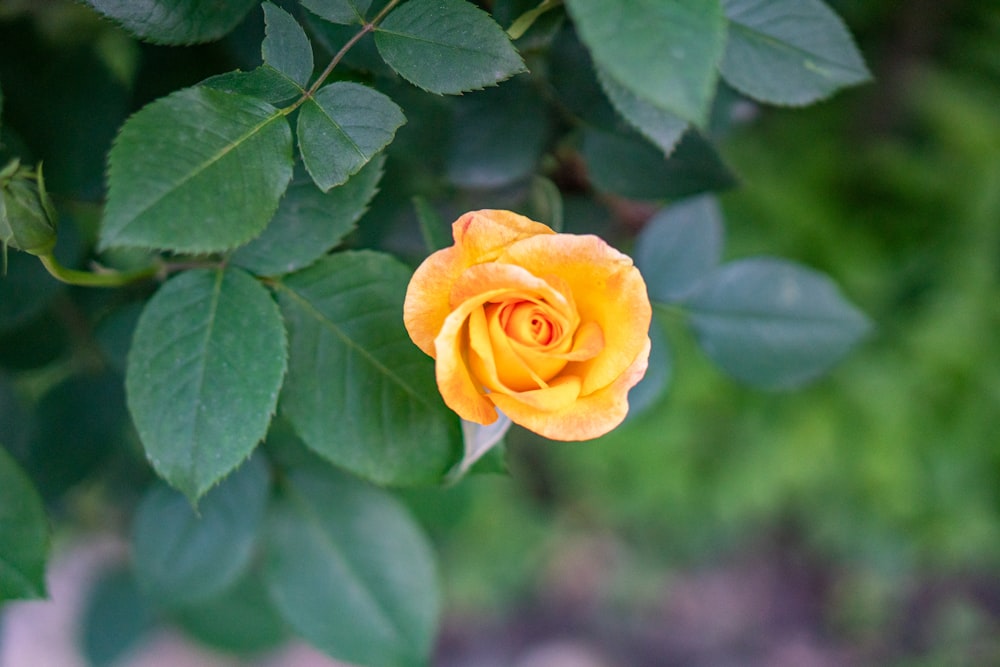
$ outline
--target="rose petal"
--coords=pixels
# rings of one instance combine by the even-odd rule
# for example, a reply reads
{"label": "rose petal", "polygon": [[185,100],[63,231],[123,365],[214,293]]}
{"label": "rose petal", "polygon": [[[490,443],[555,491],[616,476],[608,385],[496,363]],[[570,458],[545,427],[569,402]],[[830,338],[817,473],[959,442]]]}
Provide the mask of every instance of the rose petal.
{"label": "rose petal", "polygon": [[579,376],[583,380],[582,395],[589,395],[611,383],[631,366],[648,339],[651,310],[644,281],[629,257],[612,248],[596,236],[578,236],[561,234],[557,236],[536,236],[515,242],[497,260],[515,264],[536,275],[557,274],[570,288],[581,322],[595,321],[603,330],[604,344],[601,353],[586,361],[573,362],[562,372]]}
{"label": "rose petal", "polygon": [[551,235],[556,233],[546,226],[509,211],[495,210],[483,210],[466,213],[453,223],[452,228],[455,245],[432,253],[416,270],[408,286],[404,304],[404,323],[415,344],[428,355],[435,356],[434,341],[451,309],[449,298],[454,284],[460,275],[470,266],[493,259],[509,244],[537,235]]}
{"label": "rose petal", "polygon": [[[492,392],[486,395],[491,400],[499,407],[501,403],[510,404],[509,401],[516,401],[518,405],[538,413],[557,414],[568,408],[578,399],[581,385],[580,379],[574,376],[560,376],[546,387],[528,391],[508,393]],[[516,419],[512,418],[515,423],[519,423]]]}
{"label": "rose petal", "polygon": [[650,342],[647,336],[644,347],[630,365],[610,384],[589,395],[582,395],[563,408],[549,411],[541,410],[537,405],[519,400],[518,395],[489,394],[488,398],[514,422],[549,439],[566,441],[589,440],[608,433],[623,421],[628,411],[628,391],[645,375],[650,348]]}

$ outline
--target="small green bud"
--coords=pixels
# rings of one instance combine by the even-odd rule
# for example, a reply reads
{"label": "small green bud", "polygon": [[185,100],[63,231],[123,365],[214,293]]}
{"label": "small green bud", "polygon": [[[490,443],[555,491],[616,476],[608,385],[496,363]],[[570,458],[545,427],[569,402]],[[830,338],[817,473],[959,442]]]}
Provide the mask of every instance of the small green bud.
{"label": "small green bud", "polygon": [[36,171],[21,166],[16,158],[0,170],[0,244],[5,255],[7,246],[36,255],[48,255],[55,245],[57,220],[54,208],[46,192],[40,163]]}

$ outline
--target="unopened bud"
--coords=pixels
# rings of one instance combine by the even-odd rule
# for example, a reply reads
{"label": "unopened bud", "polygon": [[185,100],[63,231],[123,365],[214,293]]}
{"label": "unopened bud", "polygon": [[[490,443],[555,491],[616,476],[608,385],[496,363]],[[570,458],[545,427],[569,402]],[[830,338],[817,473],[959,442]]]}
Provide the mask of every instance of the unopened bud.
{"label": "unopened bud", "polygon": [[56,243],[56,226],[57,220],[54,208],[46,192],[40,164],[36,171],[20,166],[19,161],[15,158],[0,171],[0,245],[17,249],[36,255],[48,255]]}

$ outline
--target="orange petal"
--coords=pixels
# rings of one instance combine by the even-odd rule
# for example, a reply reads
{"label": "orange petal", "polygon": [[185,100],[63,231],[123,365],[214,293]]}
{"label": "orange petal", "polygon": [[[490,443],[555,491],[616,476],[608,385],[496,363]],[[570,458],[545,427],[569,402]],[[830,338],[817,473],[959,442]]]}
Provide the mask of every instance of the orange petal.
{"label": "orange petal", "polygon": [[497,260],[516,264],[537,275],[557,274],[568,286],[582,322],[594,322],[603,330],[604,346],[600,354],[588,360],[571,362],[563,372],[581,377],[583,381],[582,394],[587,395],[615,381],[634,361],[648,340],[648,331],[652,313],[644,281],[629,257],[612,248],[598,237],[561,234],[531,237],[514,243]]}
{"label": "orange petal", "polygon": [[452,224],[452,231],[456,246],[460,248],[462,253],[462,261],[466,267],[476,264],[492,261],[498,256],[512,243],[538,235],[555,235],[554,231],[545,225],[531,220],[524,216],[505,210],[487,210],[467,212]]}
{"label": "orange petal", "polygon": [[638,355],[614,382],[589,395],[582,395],[565,407],[555,410],[545,410],[518,399],[518,395],[489,394],[488,398],[514,422],[549,439],[566,441],[589,440],[605,434],[623,422],[628,410],[628,392],[645,374],[648,362],[650,343],[647,336],[645,344]]}
{"label": "orange petal", "polygon": [[472,376],[466,362],[467,342],[467,321],[469,314],[480,306],[472,301],[453,311],[446,319],[435,341],[436,379],[441,394],[446,404],[462,418],[480,424],[491,424],[497,419],[495,407],[485,396],[485,390],[480,382]]}
{"label": "orange petal", "polygon": [[572,406],[574,402],[578,400],[581,384],[580,379],[574,376],[560,376],[546,387],[527,391],[507,393],[491,392],[486,396],[498,406],[502,404],[509,405],[514,402],[523,409],[543,414],[556,414]]}

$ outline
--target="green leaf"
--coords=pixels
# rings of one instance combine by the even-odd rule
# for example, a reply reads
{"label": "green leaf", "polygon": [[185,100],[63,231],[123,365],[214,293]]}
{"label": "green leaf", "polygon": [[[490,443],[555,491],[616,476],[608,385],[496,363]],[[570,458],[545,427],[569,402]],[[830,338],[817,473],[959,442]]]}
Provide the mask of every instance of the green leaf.
{"label": "green leaf", "polygon": [[292,175],[291,130],[283,115],[269,104],[243,96],[198,87],[181,90],[150,104],[126,121],[110,153],[108,199],[100,235],[100,247],[132,246],[198,253],[227,250],[249,240],[261,232],[274,213]]}
{"label": "green leaf", "polygon": [[502,86],[462,96],[455,100],[455,110],[446,166],[448,179],[457,186],[473,188],[498,188],[524,178],[535,171],[544,150],[549,128],[547,107],[536,87],[527,82],[524,77],[516,77]]}
{"label": "green leaf", "polygon": [[871,328],[866,316],[844,299],[837,287],[827,276],[786,260],[760,257],[731,262],[717,270],[688,301],[691,323],[706,354],[725,371],[740,380],[763,388],[780,389],[795,387],[818,377],[844,356]]}
{"label": "green leaf", "polygon": [[124,449],[126,428],[128,423],[121,377],[116,373],[105,372],[100,374],[83,374],[70,377],[51,388],[37,404],[36,414],[38,422],[31,439],[31,445],[24,464],[45,498],[55,498],[102,469],[115,451]]}
{"label": "green leaf", "polygon": [[426,538],[399,501],[384,492],[335,471],[295,470],[288,475],[285,497],[274,506],[268,522],[265,574],[273,600],[286,621],[302,637],[336,659],[372,667],[416,667],[427,663],[437,624],[439,605],[434,556]]}
{"label": "green leaf", "polygon": [[633,0],[626,4],[597,0],[567,0],[567,6],[582,40],[588,48],[596,64],[632,94],[663,110],[698,125],[706,124],[717,78],[717,66],[723,55],[727,25],[719,0]]}
{"label": "green leaf", "polygon": [[668,388],[673,374],[673,363],[668,339],[660,322],[655,317],[650,326],[651,349],[646,373],[640,382],[631,389],[628,396],[629,408],[628,418],[633,418],[655,404]]}
{"label": "green leaf", "polygon": [[737,184],[735,177],[722,161],[711,144],[694,132],[687,133],[667,160],[659,149],[636,137],[587,128],[584,132],[583,153],[591,179],[598,188],[631,198],[650,200],[681,198],[705,192],[726,190]]}
{"label": "green leaf", "polygon": [[190,270],[170,280],[151,298],[139,320],[128,361],[126,384],[128,404],[146,453],[159,475],[194,501],[248,456],[264,436],[275,407],[286,364],[285,334],[279,311],[267,290],[239,268],[220,270]]}
{"label": "green leaf", "polygon": [[376,29],[375,39],[378,50],[384,59],[398,74],[418,87],[436,94],[455,94],[494,85],[524,70],[524,63],[507,36],[490,15],[464,0],[411,0],[392,11]]}
{"label": "green leaf", "polygon": [[512,424],[511,419],[500,412],[498,419],[490,425],[482,425],[462,419],[462,427],[464,450],[463,457],[452,469],[448,475],[448,482],[455,482],[467,473],[490,452],[496,447],[502,445],[503,439]]}
{"label": "green leaf", "polygon": [[279,104],[304,95],[305,90],[293,81],[270,65],[266,64],[248,72],[236,70],[211,77],[202,81],[199,85],[205,87],[224,92],[248,96],[273,104]]}
{"label": "green leaf", "polygon": [[227,652],[245,655],[257,653],[277,647],[288,638],[288,628],[271,601],[259,572],[252,570],[248,574],[220,595],[196,605],[185,606],[171,611],[171,618],[188,634],[202,643]]}
{"label": "green leaf", "polygon": [[411,272],[388,255],[367,251],[336,253],[291,276],[278,285],[279,301],[290,331],[289,371],[282,397],[282,410],[308,447],[334,463],[376,483],[398,485],[438,482],[457,455],[459,445],[458,418],[445,407],[435,383],[433,361],[412,344],[402,323],[403,297]]}
{"label": "green leaf", "polygon": [[598,77],[602,87],[617,112],[631,125],[662,150],[665,155],[669,156],[687,128],[688,122],[632,93],[629,89],[621,85],[603,70],[598,70]]}
{"label": "green leaf", "polygon": [[276,275],[289,273],[308,266],[340,243],[345,236],[355,229],[356,224],[365,212],[383,174],[384,156],[377,156],[344,184],[323,194],[306,174],[298,174],[280,203],[277,213],[263,233],[247,245],[240,248],[232,255],[231,262],[260,275]]}
{"label": "green leaf", "polygon": [[155,612],[141,594],[130,571],[123,567],[115,567],[102,573],[91,588],[82,613],[81,647],[90,667],[114,667],[122,664],[121,658],[138,645],[156,626]]}
{"label": "green leaf", "polygon": [[206,6],[202,0],[82,0],[87,4],[105,16],[117,22],[134,35],[150,42],[166,44],[186,44],[213,41],[229,33],[259,0],[231,0]]}
{"label": "green leaf", "polygon": [[253,457],[202,498],[196,512],[184,496],[163,484],[154,485],[146,494],[138,509],[133,523],[132,542],[133,567],[141,590],[159,605],[171,607],[204,601],[216,596],[234,584],[246,571],[253,555],[269,491],[269,471],[259,456]]}
{"label": "green leaf", "polygon": [[724,235],[721,212],[714,197],[706,195],[681,202],[661,210],[647,224],[638,237],[635,254],[636,264],[645,279],[650,299],[656,302],[671,303],[681,301],[698,287],[699,283],[715,270],[721,259]]}
{"label": "green leaf", "polygon": [[305,166],[318,187],[325,191],[343,183],[393,140],[396,131],[406,120],[400,108],[385,95],[367,86],[351,82],[337,82],[322,88],[300,108],[298,122],[298,142]]}
{"label": "green leaf", "polygon": [[722,0],[730,22],[729,37],[721,68],[722,76],[736,89],[762,102],[800,106],[827,97],[839,88],[864,82],[871,76],[848,31],[839,17],[820,0]]}
{"label": "green leaf", "polygon": [[302,27],[285,11],[270,2],[263,2],[266,30],[266,35],[261,47],[264,62],[300,86],[306,86],[312,74],[314,65],[312,47]]}
{"label": "green leaf", "polygon": [[40,314],[63,288],[63,285],[51,277],[36,257],[17,251],[8,251],[7,275],[0,276],[0,331],[15,329],[25,325]]}
{"label": "green leaf", "polygon": [[547,177],[535,175],[531,180],[527,195],[524,214],[531,219],[545,224],[557,232],[562,231],[564,226],[564,205],[561,192],[558,187]]}
{"label": "green leaf", "polygon": [[46,591],[45,580],[45,568],[49,547],[49,526],[41,498],[29,479],[4,448],[0,445],[0,603],[8,600],[43,597]]}
{"label": "green leaf", "polygon": [[423,196],[417,195],[412,200],[426,251],[427,250],[429,254],[454,244],[450,231],[450,227],[438,213]]}
{"label": "green leaf", "polygon": [[334,23],[345,24],[357,23],[361,24],[365,23],[365,14],[371,4],[371,0],[301,0],[301,4],[321,18]]}

